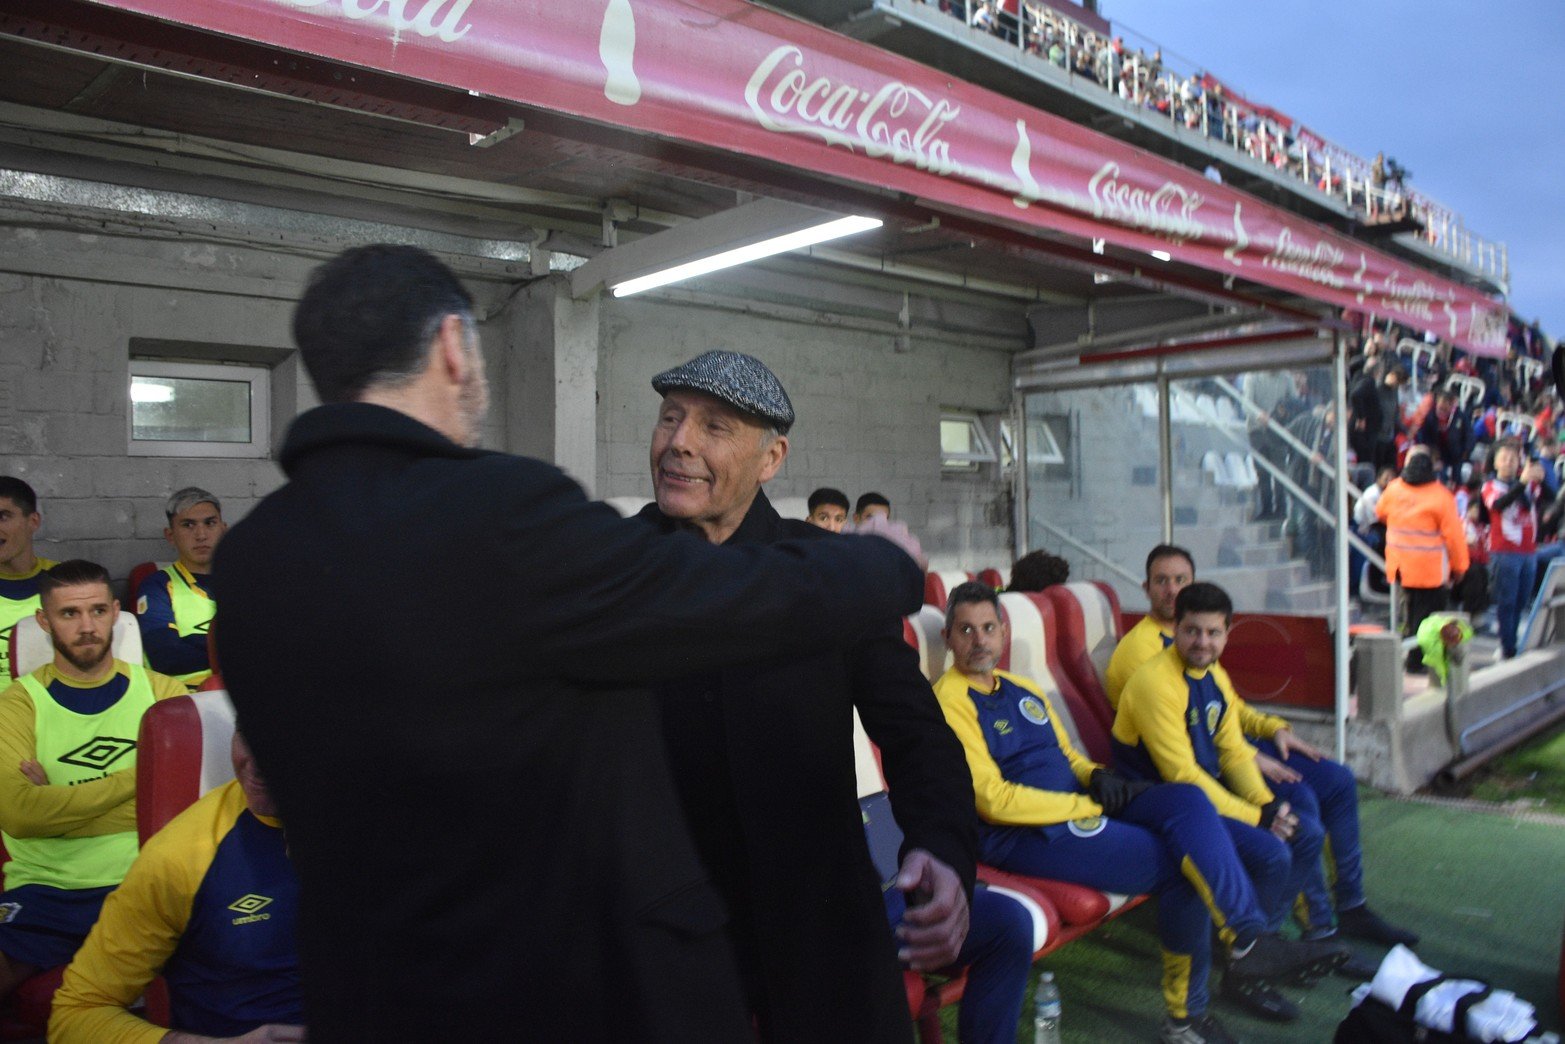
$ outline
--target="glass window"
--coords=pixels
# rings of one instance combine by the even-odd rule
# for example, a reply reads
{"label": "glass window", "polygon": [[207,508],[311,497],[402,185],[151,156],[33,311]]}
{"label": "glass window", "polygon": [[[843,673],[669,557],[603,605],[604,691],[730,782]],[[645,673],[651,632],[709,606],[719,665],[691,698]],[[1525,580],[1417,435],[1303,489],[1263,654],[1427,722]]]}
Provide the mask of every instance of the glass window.
{"label": "glass window", "polygon": [[229,457],[263,457],[268,454],[270,421],[269,370],[263,367],[130,360],[129,415],[129,452],[134,455]]}
{"label": "glass window", "polygon": [[996,462],[998,457],[977,415],[957,412],[946,412],[941,415],[940,425],[942,468],[957,470],[976,470],[979,464]]}

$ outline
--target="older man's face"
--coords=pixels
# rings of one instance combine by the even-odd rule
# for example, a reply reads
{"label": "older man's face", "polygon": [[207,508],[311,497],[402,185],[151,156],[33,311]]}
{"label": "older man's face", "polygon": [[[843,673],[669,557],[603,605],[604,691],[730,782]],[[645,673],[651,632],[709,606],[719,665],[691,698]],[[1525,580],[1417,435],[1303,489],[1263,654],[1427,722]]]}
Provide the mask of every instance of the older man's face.
{"label": "older man's face", "polygon": [[714,397],[700,392],[675,390],[664,398],[652,436],[650,460],[655,496],[660,510],[667,516],[691,523],[715,543],[727,538],[743,518],[761,484],[773,478],[787,456],[787,437],[772,435],[758,420]]}

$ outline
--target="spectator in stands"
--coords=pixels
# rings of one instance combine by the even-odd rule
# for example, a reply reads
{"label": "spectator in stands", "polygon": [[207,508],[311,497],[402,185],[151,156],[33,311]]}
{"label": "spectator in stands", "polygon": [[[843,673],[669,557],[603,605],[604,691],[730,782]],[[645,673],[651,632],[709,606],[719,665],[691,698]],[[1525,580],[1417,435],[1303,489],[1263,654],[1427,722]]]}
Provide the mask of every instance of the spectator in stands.
{"label": "spectator in stands", "polygon": [[1432,394],[1414,434],[1414,442],[1430,446],[1438,456],[1441,471],[1447,480],[1459,476],[1461,465],[1468,460],[1473,445],[1472,420],[1465,410],[1459,409],[1456,393],[1447,389]]}
{"label": "spectator in stands", "polygon": [[834,488],[824,487],[811,492],[807,502],[808,516],[806,520],[812,524],[835,533],[840,533],[847,521],[850,504],[846,494]]}
{"label": "spectator in stands", "polygon": [[1396,465],[1396,437],[1401,432],[1398,390],[1407,372],[1388,356],[1383,356],[1380,371],[1367,369],[1351,390],[1349,396],[1352,420],[1350,437],[1358,460],[1372,464],[1377,469]]}
{"label": "spectator in stands", "polygon": [[214,495],[199,487],[187,487],[171,495],[164,510],[169,524],[163,534],[176,553],[176,561],[144,579],[137,594],[137,617],[147,664],[157,671],[180,680],[193,691],[212,675],[207,644],[209,627],[217,608],[210,586],[210,572],[216,548],[227,528],[222,518],[220,502]]}
{"label": "spectator in stands", "polygon": [[1009,591],[1040,592],[1051,586],[1067,583],[1071,567],[1067,560],[1038,549],[1025,555],[1013,564]]}
{"label": "spectator in stands", "polygon": [[861,525],[868,520],[877,516],[887,519],[891,517],[891,508],[890,501],[881,493],[872,491],[862,494],[856,501],[853,520],[856,525]]}
{"label": "spectator in stands", "polygon": [[[1368,907],[1363,886],[1362,855],[1356,785],[1351,771],[1298,737],[1287,719],[1259,712],[1238,696],[1224,667],[1214,659],[1208,670],[1238,723],[1239,730],[1251,743],[1256,766],[1271,788],[1304,818],[1320,821],[1330,839],[1334,866],[1335,923],[1343,934],[1386,945],[1417,943],[1415,933],[1391,925]],[[1119,709],[1128,681],[1146,664],[1175,643],[1176,609],[1180,593],[1194,582],[1195,568],[1190,552],[1173,545],[1157,545],[1147,556],[1145,589],[1149,598],[1149,612],[1119,642],[1107,668],[1105,690],[1112,706]],[[1304,878],[1302,888],[1308,922],[1304,929],[1314,937],[1329,937],[1333,923],[1332,894],[1328,892],[1322,868],[1317,863]]]}
{"label": "spectator in stands", "polygon": [[[1287,425],[1289,433],[1305,449],[1302,453],[1289,444],[1286,449],[1290,480],[1321,506],[1334,513],[1334,488],[1326,460],[1334,457],[1335,425],[1334,406],[1326,405],[1303,412]],[[1320,578],[1330,574],[1334,548],[1324,534],[1320,515],[1296,497],[1289,496],[1284,499],[1289,505],[1289,525],[1294,535],[1294,553],[1308,564],[1312,577]]]}
{"label": "spectator in stands", "polygon": [[[1376,506],[1383,492],[1398,475],[1393,467],[1384,467],[1376,474],[1375,481],[1367,485],[1353,508],[1353,519],[1357,533],[1370,547],[1383,555],[1385,540],[1385,527],[1376,514]],[[1354,557],[1356,568],[1350,568],[1351,590],[1355,596],[1360,592],[1363,581],[1362,577],[1365,570],[1371,570],[1371,586],[1375,591],[1385,592],[1384,574],[1354,548],[1351,553]]]}
{"label": "spectator in stands", "polygon": [[0,476],[0,685],[8,685],[12,677],[9,649],[11,632],[17,622],[34,613],[39,607],[38,589],[40,574],[56,563],[36,555],[34,547],[34,538],[41,524],[36,493],[27,482],[12,476]]}
{"label": "spectator in stands", "polygon": [[[1280,468],[1286,463],[1286,446],[1269,425],[1274,421],[1279,424],[1287,424],[1287,403],[1294,394],[1294,382],[1287,370],[1249,371],[1242,378],[1240,384],[1242,394],[1259,412],[1249,413],[1248,426],[1250,443],[1257,456]],[[1283,518],[1286,511],[1286,494],[1269,469],[1257,465],[1257,503],[1254,521],[1269,521]]]}
{"label": "spectator in stands", "polygon": [[[946,728],[914,651],[902,640],[901,621],[887,617],[869,638],[842,652],[803,646],[756,666],[682,678],[657,690],[673,773],[700,853],[731,913],[728,933],[745,971],[750,1004],[765,1039],[802,1040],[823,1024],[844,1041],[906,1040],[906,999],[864,839],[852,746],[854,710],[880,752],[894,814],[905,836],[898,888],[929,895],[924,903],[910,898],[900,945],[915,970],[934,970],[955,962],[966,933],[976,857],[972,797],[959,746]],[[653,378],[651,387],[663,397],[650,445],[655,501],[636,517],[661,534],[691,533],[708,542],[732,547],[823,538],[821,529],[779,517],[761,488],[785,463],[794,410],[777,376],[752,356],[714,350]]]}
{"label": "spectator in stands", "polygon": [[[1289,944],[1263,932],[1265,919],[1256,896],[1263,882],[1252,883],[1210,804],[1196,788],[1128,780],[1077,752],[1047,696],[1029,680],[995,668],[1008,637],[994,590],[978,582],[967,582],[954,589],[948,599],[945,634],[954,664],[935,684],[941,708],[966,753],[982,828],[981,854],[985,861],[1003,869],[1121,893],[1158,895],[1159,933],[1164,952],[1163,992],[1167,1011],[1161,1040],[1175,1042],[1226,1041],[1232,1039],[1206,1011],[1212,923],[1233,948],[1228,980],[1236,991],[1273,994],[1269,983],[1308,968],[1327,969],[1340,961],[1335,947],[1309,943]],[[1281,842],[1275,842],[1271,890],[1281,885],[1288,861]],[[1297,1016],[1283,997],[1273,995],[1278,1014]]]}
{"label": "spectator in stands", "polygon": [[1489,521],[1489,549],[1492,577],[1491,588],[1497,615],[1502,658],[1513,658],[1517,653],[1518,626],[1532,599],[1536,568],[1536,554],[1541,512],[1550,506],[1541,464],[1530,460],[1523,468],[1521,445],[1507,438],[1496,446],[1494,457],[1494,474],[1483,486],[1482,499]]}
{"label": "spectator in stands", "polygon": [[[48,1038],[60,1044],[100,1044],[107,1041],[188,1044],[217,1039],[278,1042],[305,1040],[295,928],[298,909],[298,885],[275,806],[243,738],[236,731],[230,752],[236,778],[206,794],[148,840],[120,885],[104,902],[101,914],[67,970],[53,1005]],[[168,985],[172,1030],[165,1031],[128,1010],[159,973]]]}
{"label": "spectator in stands", "polygon": [[[1408,597],[1407,634],[1414,634],[1427,615],[1447,609],[1450,585],[1459,584],[1469,564],[1464,527],[1451,492],[1435,480],[1435,471],[1429,448],[1421,445],[1411,448],[1400,477],[1385,490],[1376,506],[1377,517],[1387,525],[1386,572],[1389,579],[1400,583]],[[1421,652],[1416,646],[1407,654],[1406,669],[1411,673],[1424,673]]]}
{"label": "spectator in stands", "polygon": [[[824,650],[860,641],[922,602],[922,570],[892,539],[802,539],[785,548],[712,548],[694,540],[665,539],[588,498],[556,467],[478,448],[488,393],[472,298],[450,270],[420,248],[376,243],[346,251],[313,272],[292,322],[302,361],[323,403],[294,421],[279,455],[289,479],[225,536],[216,565],[224,590],[214,633],[226,683],[284,821],[302,886],[298,942],[311,1035],[341,1041],[488,1039],[509,1034],[558,1041],[753,1039],[720,902],[699,862],[670,773],[647,680],[767,660],[806,644]],[[878,529],[911,549],[917,543],[887,525]]]}
{"label": "spectator in stands", "polygon": [[70,559],[39,575],[40,607],[35,615],[54,646],[53,661],[16,680],[0,696],[0,791],[0,829],[10,860],[4,866],[4,892],[0,894],[0,998],[36,971],[66,964],[91,929],[104,899],[123,878],[138,849],[135,828],[135,750],[141,714],[157,700],[185,694],[182,684],[112,656],[112,631],[119,612],[106,569],[94,563]]}

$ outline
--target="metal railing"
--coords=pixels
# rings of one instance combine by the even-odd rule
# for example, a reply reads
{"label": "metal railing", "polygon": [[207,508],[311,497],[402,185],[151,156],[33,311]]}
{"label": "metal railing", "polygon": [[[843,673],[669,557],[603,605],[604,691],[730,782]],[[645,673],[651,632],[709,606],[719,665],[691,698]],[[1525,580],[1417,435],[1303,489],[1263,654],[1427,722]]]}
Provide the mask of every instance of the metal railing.
{"label": "metal railing", "polygon": [[1075,549],[1086,555],[1115,574],[1123,578],[1133,585],[1139,587],[1145,579],[1127,570],[1103,553],[1072,536],[1067,532],[1037,516],[1031,516],[1030,522]]}
{"label": "metal railing", "polygon": [[1151,60],[1140,50],[1113,51],[1113,37],[1103,36],[1057,10],[1022,1],[1019,16],[1004,12],[994,0],[967,0],[967,24],[1013,44],[1024,55],[1062,70],[1073,80],[1093,83],[1126,103],[1167,115],[1171,125],[1193,131],[1292,177],[1366,215],[1372,221],[1410,217],[1421,225],[1417,236],[1435,250],[1504,287],[1509,287],[1508,253],[1505,244],[1484,239],[1465,227],[1459,213],[1422,193],[1408,189],[1383,168],[1297,124],[1282,125],[1270,109],[1227,96],[1218,82],[1197,72],[1176,73],[1161,56],[1161,48],[1154,46]]}

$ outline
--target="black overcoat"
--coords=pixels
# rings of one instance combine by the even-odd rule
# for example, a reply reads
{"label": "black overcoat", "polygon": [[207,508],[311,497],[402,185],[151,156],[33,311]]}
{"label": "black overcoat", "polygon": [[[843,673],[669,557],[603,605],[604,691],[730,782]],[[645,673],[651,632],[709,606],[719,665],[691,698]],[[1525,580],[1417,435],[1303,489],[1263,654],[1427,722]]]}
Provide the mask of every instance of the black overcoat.
{"label": "black overcoat", "polygon": [[915,609],[922,583],[915,564],[886,541],[801,541],[769,548],[715,548],[689,537],[666,538],[589,500],[559,469],[533,460],[460,447],[403,413],[365,403],[318,406],[295,421],[280,457],[290,480],[232,528],[220,547],[214,572],[222,578],[215,629],[219,664],[250,742],[279,803],[303,889],[299,934],[311,1041],[729,1041],[748,1037],[722,906],[699,864],[670,778],[648,682],[865,634],[867,623]]}
{"label": "black overcoat", "polygon": [[[730,930],[740,956],[752,1004],[762,1015],[763,1039],[778,1042],[906,1043],[913,1036],[878,877],[868,855],[855,781],[851,717],[856,706],[866,732],[880,749],[895,819],[905,835],[904,850],[921,847],[956,869],[970,898],[976,862],[977,822],[970,775],[960,743],[947,725],[914,652],[903,639],[900,618],[887,617],[871,637],[846,648],[801,643],[766,662],[724,668],[656,687],[674,773],[702,857],[734,914]],[[846,540],[799,520],[783,520],[760,491],[742,523],[723,546],[758,546],[793,539],[828,545]],[[679,528],[652,504],[638,516],[666,534]]]}

